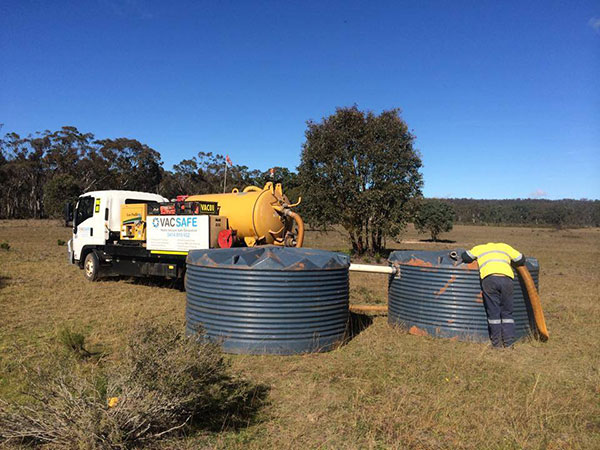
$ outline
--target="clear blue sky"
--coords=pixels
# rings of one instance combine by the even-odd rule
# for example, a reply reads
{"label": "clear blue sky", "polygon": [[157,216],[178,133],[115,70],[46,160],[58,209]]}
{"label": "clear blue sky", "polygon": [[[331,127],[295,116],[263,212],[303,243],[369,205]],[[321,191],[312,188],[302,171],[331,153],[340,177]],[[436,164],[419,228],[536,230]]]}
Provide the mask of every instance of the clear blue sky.
{"label": "clear blue sky", "polygon": [[425,196],[489,198],[541,197],[548,198],[600,198],[600,1],[349,2],[311,1],[234,2],[110,0],[61,2],[51,1],[4,0],[0,2],[0,123],[5,123],[2,133],[13,131],[23,134],[72,124],[101,138],[126,136],[138,139],[161,152],[166,168],[203,150],[229,154],[234,163],[265,169],[275,165],[297,167],[307,119],[319,119],[335,111],[336,106],[356,105],[376,112],[398,106],[417,137],[417,145],[422,154]]}

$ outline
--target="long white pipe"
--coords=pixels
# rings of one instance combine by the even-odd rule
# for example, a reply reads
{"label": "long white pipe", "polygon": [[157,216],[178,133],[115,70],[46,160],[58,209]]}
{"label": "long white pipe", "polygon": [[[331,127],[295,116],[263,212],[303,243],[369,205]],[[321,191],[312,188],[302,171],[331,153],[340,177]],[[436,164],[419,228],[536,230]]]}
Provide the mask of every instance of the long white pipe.
{"label": "long white pipe", "polygon": [[349,271],[364,272],[373,273],[386,274],[390,275],[396,273],[396,269],[394,267],[377,265],[355,264],[350,264]]}

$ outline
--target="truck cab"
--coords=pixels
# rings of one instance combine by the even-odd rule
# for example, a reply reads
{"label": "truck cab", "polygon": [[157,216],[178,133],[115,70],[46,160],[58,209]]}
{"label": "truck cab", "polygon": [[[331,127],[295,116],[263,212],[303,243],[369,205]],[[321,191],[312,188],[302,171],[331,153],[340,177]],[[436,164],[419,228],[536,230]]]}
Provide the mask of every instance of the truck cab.
{"label": "truck cab", "polygon": [[153,202],[161,203],[169,200],[157,194],[133,191],[106,190],[89,192],[79,197],[73,213],[73,236],[68,245],[70,262],[82,267],[87,253],[98,246],[103,246],[109,242],[118,240],[121,228],[120,208],[124,204],[131,204]]}

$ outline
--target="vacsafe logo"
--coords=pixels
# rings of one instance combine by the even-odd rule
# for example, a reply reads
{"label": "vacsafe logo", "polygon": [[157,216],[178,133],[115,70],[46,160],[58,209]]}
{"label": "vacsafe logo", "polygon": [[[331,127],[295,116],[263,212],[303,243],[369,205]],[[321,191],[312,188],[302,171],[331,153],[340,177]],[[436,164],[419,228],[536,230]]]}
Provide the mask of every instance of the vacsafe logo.
{"label": "vacsafe logo", "polygon": [[198,227],[198,217],[156,217],[152,220],[152,224],[154,228],[162,227],[165,228]]}

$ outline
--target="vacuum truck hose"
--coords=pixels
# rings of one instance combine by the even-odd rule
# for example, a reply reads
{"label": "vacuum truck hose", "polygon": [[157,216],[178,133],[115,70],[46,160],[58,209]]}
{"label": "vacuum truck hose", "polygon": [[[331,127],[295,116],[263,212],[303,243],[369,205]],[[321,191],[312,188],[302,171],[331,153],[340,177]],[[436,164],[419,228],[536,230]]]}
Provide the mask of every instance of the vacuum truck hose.
{"label": "vacuum truck hose", "polygon": [[547,341],[549,337],[539,295],[538,294],[535,284],[527,267],[523,265],[516,268],[526,288],[532,309],[536,326],[538,330],[541,341]]}
{"label": "vacuum truck hose", "polygon": [[388,306],[370,305],[350,305],[349,308],[351,312],[361,314],[367,313],[384,314],[388,312]]}
{"label": "vacuum truck hose", "polygon": [[294,220],[296,224],[298,229],[298,233],[296,237],[296,248],[302,247],[304,238],[304,223],[300,215],[286,208],[285,214]]}

